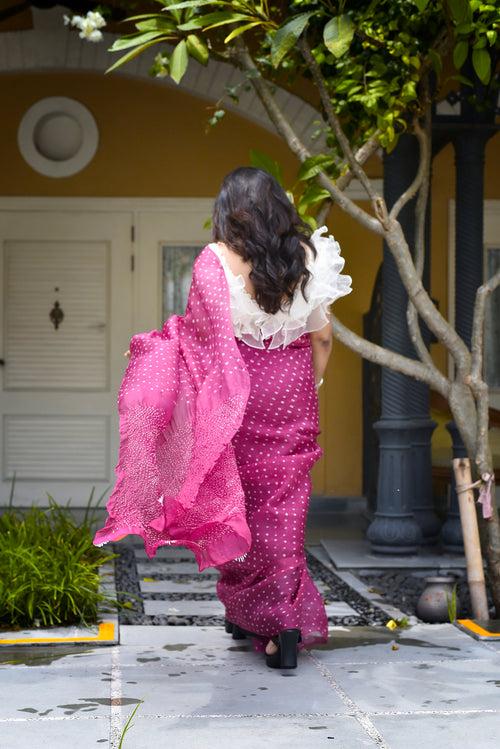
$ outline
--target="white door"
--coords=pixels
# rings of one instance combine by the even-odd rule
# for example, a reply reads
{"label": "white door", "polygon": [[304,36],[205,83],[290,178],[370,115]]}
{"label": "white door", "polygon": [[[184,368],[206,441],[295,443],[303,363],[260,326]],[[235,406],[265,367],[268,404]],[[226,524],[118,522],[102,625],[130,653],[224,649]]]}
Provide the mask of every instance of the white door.
{"label": "white door", "polygon": [[133,329],[133,294],[131,260],[132,248],[131,231],[133,213],[125,211],[45,210],[0,210],[0,266],[4,291],[0,308],[0,355],[3,361],[0,370],[1,505],[9,500],[12,478],[15,472],[14,505],[47,504],[47,491],[59,502],[83,506],[93,485],[97,496],[114,481],[114,467],[117,461],[118,431],[116,397],[126,363],[123,353],[127,348]]}

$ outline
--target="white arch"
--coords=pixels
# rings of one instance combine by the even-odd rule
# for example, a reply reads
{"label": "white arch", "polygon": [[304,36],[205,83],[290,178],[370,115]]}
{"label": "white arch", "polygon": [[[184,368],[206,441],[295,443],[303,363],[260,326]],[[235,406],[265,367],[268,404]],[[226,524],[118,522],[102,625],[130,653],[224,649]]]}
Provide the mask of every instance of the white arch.
{"label": "white arch", "polygon": [[[103,41],[95,43],[80,39],[76,30],[64,25],[62,15],[72,13],[65,6],[59,5],[49,9],[32,8],[34,29],[14,31],[0,33],[0,73],[39,71],[75,71],[104,72],[119,55],[107,51],[118,34],[104,33]],[[215,102],[224,95],[226,85],[233,86],[244,79],[240,71],[229,64],[212,60],[205,67],[191,60],[186,74],[178,87],[170,78],[153,78],[147,74],[157,50],[153,47],[111,74],[135,78],[144,78],[157,85],[177,88],[210,102]],[[320,118],[318,111],[298,97],[277,86],[275,96],[286,117],[293,125],[298,135],[313,152],[320,148],[321,141],[311,141],[311,136],[318,126],[313,123]],[[222,107],[231,110],[271,132],[275,131],[260,101],[253,91],[241,91],[239,104],[232,102],[227,96]]]}

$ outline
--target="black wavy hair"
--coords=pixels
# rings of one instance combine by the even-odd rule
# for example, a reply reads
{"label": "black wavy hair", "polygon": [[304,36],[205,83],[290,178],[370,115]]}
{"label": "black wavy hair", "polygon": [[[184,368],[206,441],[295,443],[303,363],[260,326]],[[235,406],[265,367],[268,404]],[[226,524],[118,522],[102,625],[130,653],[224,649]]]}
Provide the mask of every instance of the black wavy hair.
{"label": "black wavy hair", "polygon": [[306,252],[304,245],[310,247],[315,258],[317,253],[310,239],[310,228],[300,217],[282,187],[267,171],[253,167],[239,167],[228,174],[224,179],[214,206],[212,221],[213,240],[222,242],[251,264],[252,268],[249,275],[255,290],[255,298],[260,307],[268,313],[275,313],[293,300],[294,291],[299,284],[305,299],[304,290],[310,275],[306,265]]}

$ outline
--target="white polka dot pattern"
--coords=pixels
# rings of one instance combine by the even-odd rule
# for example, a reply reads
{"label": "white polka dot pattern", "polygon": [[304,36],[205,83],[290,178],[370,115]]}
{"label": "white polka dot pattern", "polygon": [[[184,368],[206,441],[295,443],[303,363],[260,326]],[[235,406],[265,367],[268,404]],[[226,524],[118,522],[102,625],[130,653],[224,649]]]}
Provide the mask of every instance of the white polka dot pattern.
{"label": "white polka dot pattern", "polygon": [[301,630],[302,639],[301,648],[327,640],[328,626],[324,603],[307,570],[304,549],[305,526],[311,488],[310,469],[323,453],[318,443],[319,425],[317,393],[315,389],[311,347],[309,334],[305,334],[285,348],[260,350],[239,341],[238,345],[251,378],[251,389],[243,421],[232,441],[245,494],[247,518],[252,537],[252,547],[243,562],[231,561],[219,567],[220,575],[217,585],[217,595],[226,606],[226,618],[260,637],[254,637],[254,649],[262,650],[270,637],[285,628],[296,627]]}
{"label": "white polka dot pattern", "polygon": [[264,341],[265,349],[252,348],[235,337],[230,314],[229,289],[223,266],[215,253],[207,246],[196,258],[185,316],[171,316],[161,330],[135,335],[130,343],[131,357],[119,392],[120,446],[116,483],[106,507],[108,514],[106,525],[95,534],[94,544],[99,546],[128,534],[142,535],[148,556],[153,557],[159,545],[172,544],[185,546],[194,551],[200,570],[212,565],[220,571],[216,592],[226,608],[227,619],[254,633],[254,647],[262,651],[268,638],[287,627],[300,627],[303,647],[327,640],[327,618],[321,595],[308,574],[304,550],[305,524],[311,489],[310,469],[323,453],[316,440],[320,430],[309,332],[304,334],[285,347],[269,348],[270,339]]}

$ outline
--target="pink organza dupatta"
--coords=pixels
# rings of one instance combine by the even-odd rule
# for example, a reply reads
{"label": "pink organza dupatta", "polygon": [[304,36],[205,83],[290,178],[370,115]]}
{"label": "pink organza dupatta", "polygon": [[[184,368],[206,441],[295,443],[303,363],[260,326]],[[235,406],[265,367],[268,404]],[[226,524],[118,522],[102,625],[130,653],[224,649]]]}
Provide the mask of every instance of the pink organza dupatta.
{"label": "pink organza dupatta", "polygon": [[244,496],[231,440],[242,422],[250,390],[250,378],[234,337],[230,314],[229,291],[223,268],[213,251],[206,246],[196,259],[185,315],[169,317],[162,329],[134,335],[130,344],[131,357],[118,394],[120,429],[119,459],[116,468],[116,482],[106,506],[108,516],[104,527],[96,532],[93,542],[98,547],[127,534],[142,536],[148,557],[153,557],[158,547],[165,544],[185,546],[194,552],[200,570],[244,556],[251,544],[251,535],[246,521]]}

